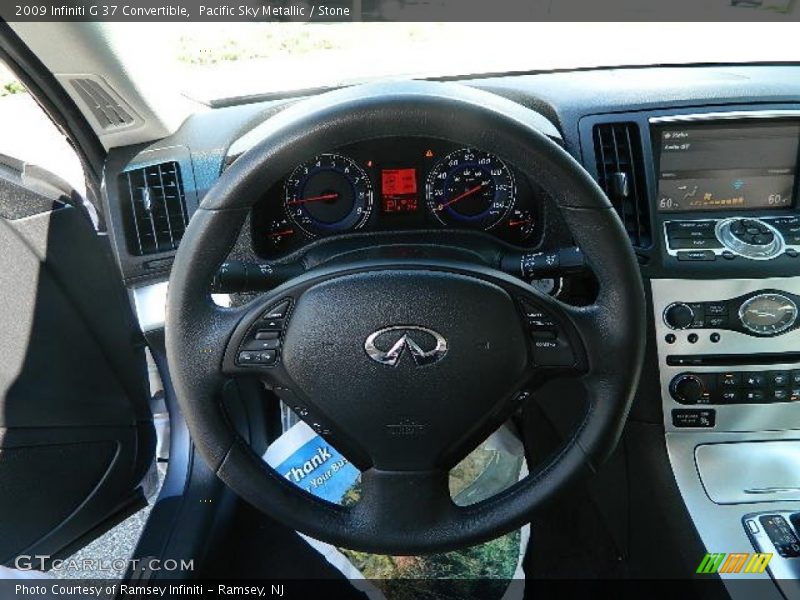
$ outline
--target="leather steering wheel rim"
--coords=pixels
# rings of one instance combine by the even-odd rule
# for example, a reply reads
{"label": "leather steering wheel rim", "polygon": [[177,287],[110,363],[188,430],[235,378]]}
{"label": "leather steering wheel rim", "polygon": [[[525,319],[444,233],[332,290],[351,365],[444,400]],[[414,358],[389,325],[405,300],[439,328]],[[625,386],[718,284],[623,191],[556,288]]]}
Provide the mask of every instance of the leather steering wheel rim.
{"label": "leather steering wheel rim", "polygon": [[[644,354],[645,301],[638,265],[621,223],[605,195],[584,169],[565,151],[536,128],[541,116],[514,102],[461,85],[426,82],[405,82],[359,86],[324,94],[292,106],[270,120],[262,141],[235,161],[207,194],[190,222],[177,253],[170,277],[166,324],[166,346],[175,392],[197,449],[214,472],[242,498],[284,524],[321,540],[359,550],[381,553],[410,554],[444,551],[485,541],[518,527],[529,520],[533,510],[552,498],[579,475],[596,470],[616,447],[636,388]],[[555,199],[563,217],[599,284],[598,296],[592,306],[570,309],[570,319],[585,326],[582,338],[588,360],[588,372],[583,378],[588,397],[588,410],[581,425],[558,454],[513,487],[485,501],[459,509],[447,518],[420,519],[416,528],[413,512],[425,510],[425,502],[408,515],[383,514],[379,498],[363,500],[364,510],[354,510],[319,500],[300,490],[269,468],[235,432],[221,403],[220,393],[227,376],[221,371],[229,338],[247,310],[218,308],[210,299],[210,282],[233,245],[246,216],[259,197],[303,159],[353,142],[395,135],[434,137],[495,153],[537,182]],[[412,473],[392,487],[395,494],[416,494],[417,484]]]}

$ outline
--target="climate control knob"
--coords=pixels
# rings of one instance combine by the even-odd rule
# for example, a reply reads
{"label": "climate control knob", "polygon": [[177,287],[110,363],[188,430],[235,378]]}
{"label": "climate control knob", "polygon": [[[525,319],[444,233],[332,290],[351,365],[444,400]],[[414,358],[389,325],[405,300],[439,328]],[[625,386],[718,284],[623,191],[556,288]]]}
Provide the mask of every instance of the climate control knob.
{"label": "climate control knob", "polygon": [[702,402],[706,394],[706,388],[704,382],[698,376],[690,374],[682,374],[675,377],[670,384],[670,391],[673,398],[677,401],[684,404],[697,404]]}
{"label": "climate control knob", "polygon": [[669,305],[665,310],[663,314],[663,318],[666,325],[672,329],[685,329],[691,325],[694,319],[694,313],[691,307],[685,303],[677,302]]}

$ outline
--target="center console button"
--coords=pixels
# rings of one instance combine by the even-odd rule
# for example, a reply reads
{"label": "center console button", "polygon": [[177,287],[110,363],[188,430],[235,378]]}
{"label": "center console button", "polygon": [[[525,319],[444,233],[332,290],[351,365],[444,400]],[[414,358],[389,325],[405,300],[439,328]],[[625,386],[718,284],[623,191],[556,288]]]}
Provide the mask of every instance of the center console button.
{"label": "center console button", "polygon": [[665,310],[663,314],[663,318],[666,325],[673,329],[684,329],[690,326],[695,319],[695,311],[686,303],[677,302],[669,305]]}
{"label": "center console button", "polygon": [[716,254],[711,250],[696,250],[694,251],[679,251],[676,258],[680,261],[716,261]]}
{"label": "center console button", "polygon": [[757,389],[753,389],[744,391],[743,395],[743,399],[744,403],[762,403],[764,400],[764,391]]}
{"label": "center console button", "polygon": [[770,381],[774,387],[784,387],[790,384],[790,380],[789,373],[782,371],[773,371],[768,374]]}
{"label": "center console button", "polygon": [[765,376],[761,373],[744,373],[743,378],[744,386],[750,388],[763,388],[765,384]]}
{"label": "center console button", "polygon": [[776,402],[784,402],[788,400],[790,396],[789,390],[785,389],[774,389],[772,393],[772,399]]}
{"label": "center console button", "polygon": [[727,315],[728,311],[728,306],[724,303],[706,303],[705,308],[706,314],[710,316],[714,316]]}
{"label": "center console button", "polygon": [[728,404],[736,404],[741,403],[742,395],[741,397],[742,391],[734,389],[732,390],[725,390],[720,393],[720,397],[723,403]]}
{"label": "center console button", "polygon": [[722,248],[722,244],[714,237],[707,237],[703,238],[679,238],[677,239],[671,238],[669,244],[672,249],[713,249]]}
{"label": "center console button", "polygon": [[741,383],[741,373],[721,373],[718,377],[720,387],[725,388],[736,388],[740,387]]}
{"label": "center console button", "polygon": [[800,386],[800,370],[796,370],[791,372],[790,376],[791,384],[794,386]]}
{"label": "center console button", "polygon": [[709,394],[706,388],[705,382],[697,375],[687,373],[676,376],[671,383],[670,390],[673,397],[678,402],[686,404],[697,404],[709,402]]}

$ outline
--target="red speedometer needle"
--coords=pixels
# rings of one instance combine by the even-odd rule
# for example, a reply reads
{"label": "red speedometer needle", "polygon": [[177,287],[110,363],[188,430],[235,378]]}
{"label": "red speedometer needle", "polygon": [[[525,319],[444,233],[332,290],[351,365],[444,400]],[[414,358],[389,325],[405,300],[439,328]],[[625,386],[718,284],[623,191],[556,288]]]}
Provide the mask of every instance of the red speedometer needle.
{"label": "red speedometer needle", "polygon": [[286,236],[294,234],[294,230],[288,229],[286,229],[286,230],[268,233],[271,237]]}
{"label": "red speedometer needle", "polygon": [[293,205],[302,204],[319,201],[332,200],[337,198],[339,194],[337,193],[328,193],[330,194],[325,194],[311,197],[294,200],[288,202],[289,205]]}
{"label": "red speedometer needle", "polygon": [[441,210],[451,205],[460,200],[477,192],[484,187],[485,184],[481,183],[481,184],[469,189],[446,202],[446,203],[439,205],[438,210],[442,211]]}
{"label": "red speedometer needle", "polygon": [[533,222],[529,219],[525,220],[509,221],[508,225],[511,227],[515,227],[530,223]]}

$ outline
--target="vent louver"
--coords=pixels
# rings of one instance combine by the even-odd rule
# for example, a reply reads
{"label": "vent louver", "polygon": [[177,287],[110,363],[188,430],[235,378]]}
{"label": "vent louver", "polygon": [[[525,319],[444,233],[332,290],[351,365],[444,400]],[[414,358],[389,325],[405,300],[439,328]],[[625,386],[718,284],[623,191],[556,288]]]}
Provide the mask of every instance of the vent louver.
{"label": "vent louver", "polygon": [[133,123],[134,119],[130,113],[124,109],[100,83],[92,79],[85,78],[71,79],[72,85],[83,101],[92,112],[104,130],[114,129],[124,127]]}
{"label": "vent louver", "polygon": [[642,148],[638,125],[632,122],[620,122],[594,125],[593,136],[599,184],[606,193],[621,219],[634,247],[641,248],[649,247],[652,242],[649,205],[645,178]]}
{"label": "vent louver", "polygon": [[179,165],[175,162],[167,162],[125,172],[119,176],[119,191],[124,204],[127,199],[126,216],[126,231],[129,253],[139,256],[176,250],[188,222],[184,189]]}

